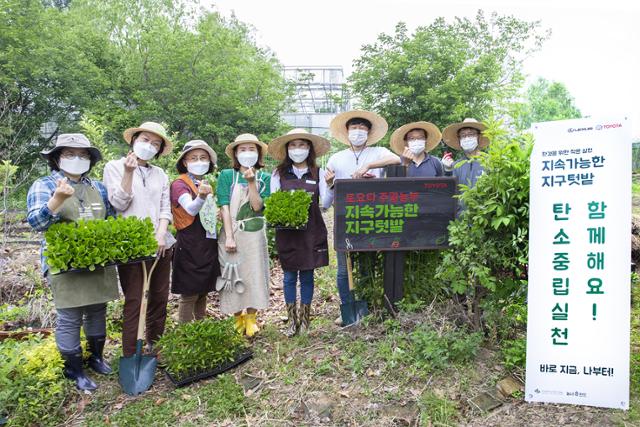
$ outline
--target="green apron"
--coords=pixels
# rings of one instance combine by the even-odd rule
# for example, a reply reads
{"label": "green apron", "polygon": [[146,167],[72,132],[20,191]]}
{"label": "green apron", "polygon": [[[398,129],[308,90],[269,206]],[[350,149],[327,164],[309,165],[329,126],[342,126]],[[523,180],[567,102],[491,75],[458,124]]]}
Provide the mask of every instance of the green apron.
{"label": "green apron", "polygon": [[[103,268],[98,268],[92,272],[73,272],[49,275],[49,281],[52,291],[55,307],[59,309],[77,307],[107,302],[119,298],[118,285],[115,265]],[[104,219],[106,215],[106,208],[100,192],[89,184],[79,183],[69,183],[75,190],[74,195],[64,202],[59,213],[62,221],[71,222],[80,219]]]}

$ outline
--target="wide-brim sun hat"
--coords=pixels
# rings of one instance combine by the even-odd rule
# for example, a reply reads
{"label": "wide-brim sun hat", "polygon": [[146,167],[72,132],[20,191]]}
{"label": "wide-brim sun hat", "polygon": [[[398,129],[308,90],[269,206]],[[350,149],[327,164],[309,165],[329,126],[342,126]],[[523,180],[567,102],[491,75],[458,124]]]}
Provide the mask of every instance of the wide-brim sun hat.
{"label": "wide-brim sun hat", "polygon": [[59,151],[66,147],[71,148],[80,148],[88,150],[96,162],[101,160],[102,156],[99,150],[95,147],[91,146],[91,143],[85,135],[80,133],[75,133],[73,134],[61,134],[57,136],[55,146],[49,150],[44,150],[40,152],[41,156],[47,160],[48,160],[52,153]]}
{"label": "wide-brim sun hat", "polygon": [[161,138],[164,142],[164,148],[160,155],[168,155],[172,151],[173,145],[172,141],[168,137],[166,130],[161,124],[154,122],[144,122],[140,126],[126,129],[123,133],[123,136],[126,142],[130,145],[132,144],[132,139],[134,135],[139,132],[149,132],[154,134]]}
{"label": "wide-brim sun hat", "polygon": [[366,146],[374,145],[384,137],[388,130],[388,125],[385,119],[379,115],[373,112],[362,110],[352,110],[338,114],[331,122],[330,127],[331,135],[337,140],[347,145],[351,145],[348,136],[348,130],[345,123],[354,118],[360,118],[368,120],[373,125],[369,131],[368,138],[366,142]]}
{"label": "wide-brim sun hat", "polygon": [[429,152],[437,146],[441,139],[442,134],[436,125],[432,123],[424,121],[419,121],[406,124],[395,130],[390,139],[390,146],[393,151],[399,155],[402,155],[406,146],[405,136],[408,132],[415,129],[421,129],[425,131],[427,135],[427,139],[425,145],[425,152]]}
{"label": "wide-brim sun hat", "polygon": [[217,165],[217,155],[213,149],[203,140],[189,140],[184,146],[181,154],[176,163],[179,165],[183,159],[185,155],[191,151],[198,149],[202,149],[208,153],[211,162],[214,166]]}
{"label": "wide-brim sun hat", "polygon": [[267,154],[268,147],[265,143],[260,141],[255,135],[249,133],[245,133],[237,136],[234,141],[229,144],[225,149],[225,153],[230,159],[234,160],[234,153],[233,151],[236,146],[246,143],[252,143],[256,144],[259,148],[263,157]]}
{"label": "wide-brim sun hat", "polygon": [[484,148],[488,146],[490,142],[488,138],[481,133],[487,128],[483,123],[479,122],[475,119],[470,118],[466,118],[461,122],[452,124],[446,127],[442,133],[442,137],[445,144],[456,150],[462,150],[459,140],[458,131],[463,128],[472,128],[477,129],[480,133],[478,144],[478,148]]}
{"label": "wide-brim sun hat", "polygon": [[286,145],[293,140],[307,140],[312,144],[315,155],[319,157],[327,153],[330,149],[330,142],[326,139],[320,136],[308,132],[304,129],[300,128],[296,128],[291,130],[286,134],[276,138],[268,144],[268,152],[275,159],[280,161],[286,158]]}

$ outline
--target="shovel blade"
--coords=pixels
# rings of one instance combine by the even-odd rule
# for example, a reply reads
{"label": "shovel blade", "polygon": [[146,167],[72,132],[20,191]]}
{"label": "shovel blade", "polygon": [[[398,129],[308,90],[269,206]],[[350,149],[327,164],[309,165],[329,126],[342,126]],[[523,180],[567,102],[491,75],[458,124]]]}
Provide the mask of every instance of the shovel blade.
{"label": "shovel blade", "polygon": [[119,382],[124,392],[133,396],[138,395],[148,390],[151,386],[153,382],[157,365],[157,361],[156,357],[148,355],[141,355],[137,353],[129,357],[123,357],[120,359],[119,372]]}
{"label": "shovel blade", "polygon": [[365,301],[352,301],[354,302],[345,303],[341,304],[340,308],[343,326],[347,326],[356,323],[360,322],[362,318],[369,314],[367,302]]}

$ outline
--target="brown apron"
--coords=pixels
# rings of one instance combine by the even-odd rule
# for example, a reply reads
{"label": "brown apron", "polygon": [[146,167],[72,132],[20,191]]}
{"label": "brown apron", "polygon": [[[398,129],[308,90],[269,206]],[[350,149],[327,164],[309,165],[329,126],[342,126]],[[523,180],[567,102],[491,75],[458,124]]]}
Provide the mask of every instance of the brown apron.
{"label": "brown apron", "polygon": [[[247,186],[238,183],[239,173],[234,171],[234,183],[232,187],[229,209],[231,218],[233,234],[237,248],[235,253],[228,253],[225,249],[226,234],[223,227],[218,240],[220,265],[224,267],[224,263],[237,264],[237,276],[233,277],[242,279],[246,290],[242,293],[238,293],[233,290],[224,290],[220,292],[220,310],[226,314],[236,313],[248,308],[260,310],[268,308],[269,304],[269,262],[264,217],[259,213],[254,212],[250,206]],[[257,179],[259,187],[266,184],[260,180],[261,175],[259,171]]]}
{"label": "brown apron", "polygon": [[309,209],[309,218],[306,230],[276,230],[276,247],[283,270],[290,271],[302,271],[309,270],[329,265],[328,254],[327,231],[320,209],[319,202],[319,167],[305,173],[299,180],[290,169],[281,180],[281,190],[286,191],[302,189],[312,194],[312,202]]}
{"label": "brown apron", "polygon": [[[211,238],[206,238],[206,232],[200,220],[200,215],[196,215],[192,223],[186,227],[177,231],[177,242],[174,248],[171,292],[175,294],[192,295],[207,293],[215,289],[216,278],[220,275],[220,268],[218,258],[218,240]],[[191,197],[197,197],[195,193],[190,189]]]}
{"label": "brown apron", "polygon": [[[107,302],[119,298],[116,270],[114,266],[102,268],[97,268],[93,271],[63,273],[49,276],[49,281],[52,291],[55,307],[59,309],[77,307]],[[70,183],[75,190],[74,195],[66,200],[58,213],[62,221],[71,222],[80,219],[104,219],[106,215],[106,208],[100,192],[89,184],[79,183]]]}

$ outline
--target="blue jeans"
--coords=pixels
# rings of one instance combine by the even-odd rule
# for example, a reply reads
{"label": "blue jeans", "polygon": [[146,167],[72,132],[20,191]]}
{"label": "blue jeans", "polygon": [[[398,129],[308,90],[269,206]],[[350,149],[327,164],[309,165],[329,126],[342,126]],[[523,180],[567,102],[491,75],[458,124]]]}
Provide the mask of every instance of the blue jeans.
{"label": "blue jeans", "polygon": [[347,265],[346,256],[346,252],[337,252],[337,284],[338,292],[340,297],[341,303],[350,303],[354,301],[353,295],[349,288]]}
{"label": "blue jeans", "polygon": [[300,297],[302,304],[311,304],[314,291],[314,270],[294,271],[284,271],[284,291],[285,303],[290,304],[295,303],[297,299],[297,289],[298,275],[300,280]]}

